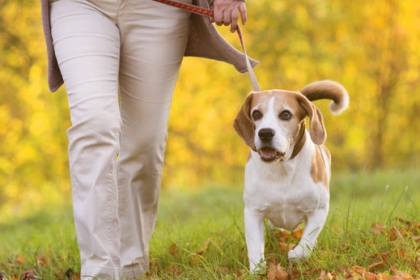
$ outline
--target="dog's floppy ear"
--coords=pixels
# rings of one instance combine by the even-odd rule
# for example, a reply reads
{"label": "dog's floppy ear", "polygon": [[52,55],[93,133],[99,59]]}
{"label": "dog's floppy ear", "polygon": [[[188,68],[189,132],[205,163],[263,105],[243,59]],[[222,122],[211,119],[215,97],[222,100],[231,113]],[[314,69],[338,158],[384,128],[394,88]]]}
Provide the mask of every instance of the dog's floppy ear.
{"label": "dog's floppy ear", "polygon": [[245,102],[240,109],[234,121],[234,128],[238,134],[245,142],[251,149],[255,150],[254,135],[255,137],[255,127],[250,115],[250,108],[254,94],[252,91],[246,98]]}
{"label": "dog's floppy ear", "polygon": [[323,117],[320,110],[303,95],[299,93],[297,97],[299,103],[306,111],[310,119],[310,126],[309,130],[310,134],[312,140],[315,144],[320,145],[324,144],[327,136],[326,131],[324,124]]}

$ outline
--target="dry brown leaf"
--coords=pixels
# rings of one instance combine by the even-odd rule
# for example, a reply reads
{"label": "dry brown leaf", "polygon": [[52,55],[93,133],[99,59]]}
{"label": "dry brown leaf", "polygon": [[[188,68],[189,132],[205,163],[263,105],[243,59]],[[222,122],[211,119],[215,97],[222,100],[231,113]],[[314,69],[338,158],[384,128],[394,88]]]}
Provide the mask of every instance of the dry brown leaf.
{"label": "dry brown leaf", "polygon": [[391,276],[384,273],[378,273],[377,275],[377,279],[380,280],[386,280],[390,279],[391,280],[392,278]]}
{"label": "dry brown leaf", "polygon": [[289,276],[287,272],[283,270],[280,264],[269,263],[269,267],[267,271],[267,279],[270,280],[288,280]]}
{"label": "dry brown leaf", "polygon": [[16,268],[20,266],[19,265],[11,263],[0,262],[0,266],[12,268]]}
{"label": "dry brown leaf", "polygon": [[320,275],[318,279],[320,280],[324,280],[328,278],[326,278],[327,272],[325,270],[321,270]]}
{"label": "dry brown leaf", "polygon": [[276,258],[276,254],[272,253],[268,253],[266,254],[265,255],[266,263],[275,263],[276,261],[275,262]]}
{"label": "dry brown leaf", "polygon": [[291,233],[288,232],[283,230],[280,230],[278,233],[280,241],[284,242],[291,237]]}
{"label": "dry brown leaf", "polygon": [[396,276],[402,279],[403,280],[410,280],[414,278],[409,274],[404,272],[398,271],[399,270],[395,267],[393,266],[392,265],[391,270],[395,275]]}
{"label": "dry brown leaf", "polygon": [[395,217],[396,220],[402,223],[403,223],[409,227],[416,228],[420,229],[420,222],[410,221],[399,217]]}
{"label": "dry brown leaf", "polygon": [[32,270],[28,271],[25,271],[20,273],[20,279],[23,280],[39,279],[43,279],[42,278],[37,276]]}
{"label": "dry brown leaf", "polygon": [[19,264],[24,264],[26,261],[26,259],[21,256],[17,256],[15,259],[15,261]]}
{"label": "dry brown leaf", "polygon": [[280,251],[288,253],[286,252],[288,252],[294,248],[295,248],[296,244],[290,243],[280,242],[278,243],[279,249]]}
{"label": "dry brown leaf", "polygon": [[363,274],[366,270],[365,268],[358,266],[353,266],[352,269],[352,271],[358,274],[363,275]]}
{"label": "dry brown leaf", "polygon": [[334,280],[338,278],[337,273],[333,271],[334,272],[328,272],[324,270],[321,270],[320,275],[318,278],[318,280]]}
{"label": "dry brown leaf", "polygon": [[177,245],[175,244],[173,244],[169,246],[169,253],[173,256],[177,256],[179,252],[178,249]]}
{"label": "dry brown leaf", "polygon": [[374,223],[372,226],[372,231],[375,236],[376,234],[376,236],[384,233],[386,229],[386,226],[384,224],[380,223]]}
{"label": "dry brown leaf", "polygon": [[285,242],[289,239],[291,238],[295,240],[300,240],[303,234],[304,228],[299,228],[291,232],[283,230],[279,230],[278,233],[279,239],[281,242]]}
{"label": "dry brown leaf", "polygon": [[412,238],[411,239],[415,242],[420,243],[420,236],[418,235],[414,235],[410,237]]}
{"label": "dry brown leaf", "polygon": [[382,259],[381,261],[375,262],[370,264],[367,268],[367,270],[372,271],[380,268],[384,266],[385,264],[385,263]]}
{"label": "dry brown leaf", "polygon": [[311,268],[301,272],[297,272],[299,273],[298,277],[303,276],[301,275],[306,276],[313,275],[321,271],[321,268],[315,267],[316,268]]}
{"label": "dry brown leaf", "polygon": [[46,265],[50,263],[50,257],[39,255],[41,254],[37,254],[36,257],[37,263],[42,266]]}
{"label": "dry brown leaf", "polygon": [[389,239],[390,241],[394,241],[398,239],[403,239],[403,237],[399,229],[394,226],[390,229],[389,234]]}
{"label": "dry brown leaf", "polygon": [[171,276],[178,276],[182,274],[183,272],[184,274],[184,270],[179,267],[180,266],[174,265],[170,265],[165,268],[166,273],[170,275]]}
{"label": "dry brown leaf", "polygon": [[365,272],[363,276],[364,278],[364,280],[375,280],[377,279],[377,275],[371,272]]}
{"label": "dry brown leaf", "polygon": [[352,269],[354,274],[356,274],[353,276],[362,276],[364,280],[376,280],[376,274],[370,272],[366,269],[362,267],[358,266],[353,266]]}
{"label": "dry brown leaf", "polygon": [[410,258],[410,253],[408,252],[404,249],[400,249],[393,251],[394,254],[405,258]]}
{"label": "dry brown leaf", "polygon": [[292,232],[292,237],[297,240],[300,240],[301,239],[303,234],[304,228],[300,228]]}
{"label": "dry brown leaf", "polygon": [[351,272],[349,268],[344,266],[339,265],[338,264],[337,269],[342,272],[345,279],[352,277],[352,276]]}

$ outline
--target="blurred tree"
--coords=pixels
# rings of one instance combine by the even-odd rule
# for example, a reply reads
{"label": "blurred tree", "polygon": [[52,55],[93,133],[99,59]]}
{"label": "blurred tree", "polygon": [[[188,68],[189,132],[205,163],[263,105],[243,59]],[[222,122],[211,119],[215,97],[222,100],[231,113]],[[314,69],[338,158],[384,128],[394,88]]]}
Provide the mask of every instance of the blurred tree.
{"label": "blurred tree", "polygon": [[28,205],[36,205],[45,199],[44,195],[48,192],[56,196],[60,192],[69,189],[67,181],[68,175],[66,161],[66,144],[64,130],[68,121],[65,107],[65,95],[53,95],[48,93],[46,82],[46,71],[45,50],[40,17],[40,9],[38,1],[22,0],[11,1],[1,0],[0,28],[0,86],[1,90],[0,103],[0,206],[13,205],[15,210]]}
{"label": "blurred tree", "polygon": [[[280,1],[259,0],[247,2],[249,17],[247,25],[242,28],[249,54],[261,62],[254,70],[263,89],[278,88],[298,90],[308,83],[319,79],[332,79],[344,84],[351,96],[350,109],[339,116],[333,117],[328,113],[327,102],[316,102],[323,112],[329,136],[326,142],[333,154],[335,170],[347,169],[412,167],[419,164],[420,149],[418,113],[420,109],[420,20],[420,7],[408,0],[338,1],[314,0]],[[0,1],[0,89],[0,205],[12,205],[18,208],[22,205],[31,205],[46,199],[55,200],[62,193],[68,195],[70,190],[68,177],[66,128],[70,126],[65,92],[64,88],[55,94],[48,93],[46,78],[46,61],[39,2],[30,0]],[[187,57],[183,64],[172,107],[164,173],[164,185],[192,187],[207,184],[235,184],[241,182],[248,149],[232,128],[233,121],[246,95],[253,89],[246,74],[238,74],[231,65]],[[240,49],[238,38],[224,27],[218,27],[226,39]]]}

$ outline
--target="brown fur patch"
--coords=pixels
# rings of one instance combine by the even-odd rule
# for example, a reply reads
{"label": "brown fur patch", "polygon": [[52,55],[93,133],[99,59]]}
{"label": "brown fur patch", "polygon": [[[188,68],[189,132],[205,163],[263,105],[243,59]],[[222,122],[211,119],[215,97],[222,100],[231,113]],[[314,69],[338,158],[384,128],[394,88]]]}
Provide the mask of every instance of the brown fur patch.
{"label": "brown fur patch", "polygon": [[315,183],[320,182],[321,182],[325,185],[328,190],[329,188],[329,183],[328,174],[326,168],[326,164],[320,150],[321,148],[324,153],[327,161],[328,166],[331,162],[331,155],[328,149],[324,146],[316,146],[315,149],[312,159],[311,168],[311,176],[313,179]]}

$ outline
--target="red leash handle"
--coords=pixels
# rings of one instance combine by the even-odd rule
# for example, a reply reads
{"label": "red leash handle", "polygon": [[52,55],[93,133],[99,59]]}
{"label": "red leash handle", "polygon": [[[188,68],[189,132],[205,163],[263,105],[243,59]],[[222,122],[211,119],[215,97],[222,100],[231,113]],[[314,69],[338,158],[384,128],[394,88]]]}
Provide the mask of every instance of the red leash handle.
{"label": "red leash handle", "polygon": [[198,14],[203,16],[212,17],[214,16],[214,12],[211,10],[207,9],[197,6],[193,5],[170,0],[154,0],[154,1],[173,6],[194,13]]}

